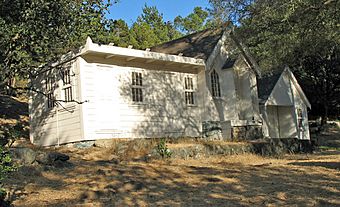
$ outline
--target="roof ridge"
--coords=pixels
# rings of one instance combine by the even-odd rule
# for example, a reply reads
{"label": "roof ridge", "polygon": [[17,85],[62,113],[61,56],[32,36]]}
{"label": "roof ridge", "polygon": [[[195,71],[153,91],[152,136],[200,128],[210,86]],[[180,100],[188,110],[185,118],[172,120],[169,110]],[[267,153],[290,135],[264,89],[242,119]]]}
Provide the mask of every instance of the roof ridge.
{"label": "roof ridge", "polygon": [[223,30],[223,27],[221,26],[219,27],[211,27],[198,31],[197,31],[193,33],[187,34],[179,38],[175,39],[165,42],[155,45],[151,47],[150,48],[150,49],[161,46],[167,44],[175,42],[179,42],[179,41],[190,37],[193,36],[197,35],[197,34],[206,32],[210,30],[215,30],[219,29]]}

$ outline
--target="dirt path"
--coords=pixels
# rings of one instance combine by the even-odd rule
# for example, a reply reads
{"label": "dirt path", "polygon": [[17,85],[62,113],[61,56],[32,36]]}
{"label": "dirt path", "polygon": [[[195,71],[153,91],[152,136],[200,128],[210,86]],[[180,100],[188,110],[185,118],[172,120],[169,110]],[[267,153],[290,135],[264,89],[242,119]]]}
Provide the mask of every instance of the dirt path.
{"label": "dirt path", "polygon": [[75,167],[64,169],[42,169],[33,167],[22,169],[6,182],[12,189],[15,206],[340,206],[340,151],[328,151],[311,155],[294,155],[288,156],[283,159],[270,159],[252,155],[243,155],[223,157],[219,156],[196,160],[177,160],[142,162],[125,161],[117,163],[102,158],[107,156],[107,152],[99,150],[89,154],[74,153],[67,151]]}

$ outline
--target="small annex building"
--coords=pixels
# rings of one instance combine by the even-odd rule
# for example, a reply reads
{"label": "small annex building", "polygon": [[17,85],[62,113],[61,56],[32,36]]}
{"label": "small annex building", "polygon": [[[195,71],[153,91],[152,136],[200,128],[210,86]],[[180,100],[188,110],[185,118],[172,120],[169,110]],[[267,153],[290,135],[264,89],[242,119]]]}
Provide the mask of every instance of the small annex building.
{"label": "small annex building", "polygon": [[210,137],[221,139],[231,139],[242,132],[244,136],[252,136],[257,133],[261,133],[262,121],[260,115],[256,77],[259,73],[258,66],[246,49],[238,40],[231,28],[218,28],[201,31],[154,47],[140,50],[93,43],[89,37],[86,44],[77,51],[66,54],[50,69],[38,76],[31,82],[34,89],[31,93],[29,103],[30,127],[30,138],[32,143],[44,146],[48,146],[81,141],[114,138]]}
{"label": "small annex building", "polygon": [[265,137],[276,138],[287,138],[310,139],[307,110],[311,108],[311,106],[306,96],[297,81],[294,75],[290,69],[287,67],[284,69],[272,74],[266,75],[258,79],[258,88],[261,114],[263,118],[263,132]]}

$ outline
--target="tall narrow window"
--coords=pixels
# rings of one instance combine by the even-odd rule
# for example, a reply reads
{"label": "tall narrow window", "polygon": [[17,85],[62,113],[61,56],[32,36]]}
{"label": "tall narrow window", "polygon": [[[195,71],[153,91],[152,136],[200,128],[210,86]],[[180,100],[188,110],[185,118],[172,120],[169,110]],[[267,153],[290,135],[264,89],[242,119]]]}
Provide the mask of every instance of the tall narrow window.
{"label": "tall narrow window", "polygon": [[217,98],[221,97],[221,93],[220,86],[219,77],[215,70],[213,70],[211,74],[211,82],[212,96],[215,98]]}
{"label": "tall narrow window", "polygon": [[47,103],[47,107],[49,108],[53,108],[55,104],[54,91],[54,83],[55,81],[53,77],[48,77],[46,80],[46,91]]}
{"label": "tall narrow window", "polygon": [[65,102],[69,102],[73,101],[72,87],[71,80],[71,73],[70,69],[67,69],[63,71],[63,84],[64,100]]}
{"label": "tall narrow window", "polygon": [[135,102],[143,102],[143,84],[142,73],[138,72],[132,72],[132,101]]}
{"label": "tall narrow window", "polygon": [[185,77],[185,100],[187,105],[193,105],[195,104],[194,95],[194,91],[193,78],[191,77]]}
{"label": "tall narrow window", "polygon": [[63,80],[64,84],[70,84],[71,82],[71,80],[70,69],[67,69],[63,71]]}

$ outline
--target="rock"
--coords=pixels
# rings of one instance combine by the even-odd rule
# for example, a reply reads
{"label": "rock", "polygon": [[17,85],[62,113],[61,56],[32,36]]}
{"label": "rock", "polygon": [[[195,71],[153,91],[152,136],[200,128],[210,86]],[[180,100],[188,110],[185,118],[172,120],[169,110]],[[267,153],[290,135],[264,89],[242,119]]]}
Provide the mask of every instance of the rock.
{"label": "rock", "polygon": [[61,153],[55,152],[41,152],[40,154],[36,156],[36,161],[40,164],[48,165],[52,165],[58,167],[66,167],[66,166],[65,162],[69,160],[69,156]]}
{"label": "rock", "polygon": [[27,177],[37,177],[41,176],[41,169],[37,168],[39,167],[33,166],[21,166],[18,170],[20,173],[21,174]]}
{"label": "rock", "polygon": [[19,162],[20,164],[27,165],[32,165],[36,160],[37,154],[38,153],[33,150],[29,148],[14,148],[10,149],[11,156],[13,160]]}
{"label": "rock", "polygon": [[54,166],[52,167],[59,168],[69,168],[73,167],[73,164],[69,162],[65,161],[58,160],[56,161],[52,164]]}
{"label": "rock", "polygon": [[95,140],[94,142],[94,146],[102,148],[111,148],[115,147],[116,141],[113,139],[98,139],[100,140]]}
{"label": "rock", "polygon": [[73,147],[80,149],[84,149],[92,147],[95,145],[95,141],[83,141],[85,142],[80,142],[73,144]]}

